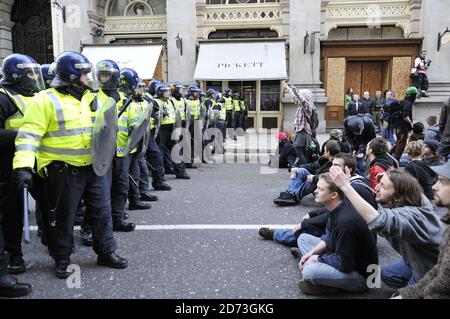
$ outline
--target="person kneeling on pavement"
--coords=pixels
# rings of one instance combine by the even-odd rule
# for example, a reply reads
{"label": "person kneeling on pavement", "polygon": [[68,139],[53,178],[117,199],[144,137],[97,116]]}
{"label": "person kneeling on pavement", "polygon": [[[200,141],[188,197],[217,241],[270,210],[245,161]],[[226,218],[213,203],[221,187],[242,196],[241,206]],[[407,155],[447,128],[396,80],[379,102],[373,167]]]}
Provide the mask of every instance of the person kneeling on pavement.
{"label": "person kneeling on pavement", "polygon": [[370,229],[386,239],[397,252],[402,256],[402,260],[381,269],[381,280],[390,287],[396,289],[412,285],[423,277],[437,262],[439,245],[445,229],[444,225],[433,211],[433,207],[429,200],[423,195],[421,186],[416,179],[406,172],[392,171],[383,173],[379,183],[375,189],[376,193],[376,199],[379,204],[378,209],[375,209],[362,198],[351,186],[347,176],[339,167],[332,167],[330,171],[332,178],[368,225]]}
{"label": "person kneeling on pavement", "polygon": [[[306,294],[336,293],[339,289],[352,292],[362,292],[368,290],[367,281],[369,265],[378,265],[378,254],[375,239],[364,220],[359,215],[349,201],[345,200],[345,195],[334,182],[329,173],[320,175],[315,193],[317,202],[325,205],[330,215],[326,228],[326,234],[319,238],[305,233],[299,236],[298,243],[299,249],[302,256],[299,265],[303,278],[299,283],[300,290]],[[347,170],[348,178],[350,178],[349,170]]]}
{"label": "person kneeling on pavement", "polygon": [[274,203],[279,206],[290,206],[297,205],[305,196],[314,192],[320,174],[327,172],[332,165],[332,162],[336,154],[340,153],[340,145],[335,141],[328,141],[325,146],[325,155],[315,162],[311,164],[304,164],[297,168],[293,168],[291,177],[292,179],[286,191],[281,193],[278,198],[274,199]]}
{"label": "person kneeling on pavement", "polygon": [[[292,247],[291,252],[294,257],[299,257],[299,250],[296,248],[298,239],[301,234],[305,233],[313,236],[320,237],[324,234],[329,215],[329,212],[326,207],[323,207],[310,212],[303,217],[300,223],[296,225],[293,229],[278,229],[260,228],[259,231],[260,236],[266,239],[271,240],[284,245]],[[367,179],[356,174],[356,161],[354,157],[349,154],[340,153],[335,156],[332,162],[333,166],[337,166],[344,170],[348,170],[351,175],[351,185],[366,201],[376,208],[377,206],[374,193],[370,187]]]}

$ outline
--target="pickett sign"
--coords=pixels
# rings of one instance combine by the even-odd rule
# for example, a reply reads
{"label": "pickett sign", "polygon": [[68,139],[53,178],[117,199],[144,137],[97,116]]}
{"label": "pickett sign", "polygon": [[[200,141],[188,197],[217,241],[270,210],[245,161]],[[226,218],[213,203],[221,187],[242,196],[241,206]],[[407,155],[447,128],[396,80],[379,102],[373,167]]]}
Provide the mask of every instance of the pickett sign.
{"label": "pickett sign", "polygon": [[223,69],[236,68],[263,68],[264,66],[264,62],[237,62],[235,63],[218,63],[218,69],[225,68]]}

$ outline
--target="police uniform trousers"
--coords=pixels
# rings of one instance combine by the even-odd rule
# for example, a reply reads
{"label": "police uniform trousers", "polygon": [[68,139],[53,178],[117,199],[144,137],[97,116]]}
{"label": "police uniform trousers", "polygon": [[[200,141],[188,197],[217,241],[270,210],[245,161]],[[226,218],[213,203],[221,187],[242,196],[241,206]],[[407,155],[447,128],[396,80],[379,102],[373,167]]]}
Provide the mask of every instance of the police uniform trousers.
{"label": "police uniform trousers", "polygon": [[113,160],[112,167],[109,173],[111,182],[111,201],[112,217],[113,223],[122,223],[124,216],[124,211],[127,200],[129,189],[129,172],[131,160],[131,156],[130,155],[123,157],[119,157],[115,156]]}
{"label": "police uniform trousers", "polygon": [[159,147],[154,138],[154,128],[149,137],[148,141],[148,145],[146,155],[146,159],[151,165],[152,185],[154,186],[162,183],[165,181],[164,172],[163,160],[163,156]]}
{"label": "police uniform trousers", "polygon": [[[235,120],[233,117],[233,111],[231,110],[227,110],[226,113],[226,126],[228,133],[228,135],[232,138],[236,137],[235,136],[234,134],[235,126]],[[224,136],[225,138],[227,137],[225,136]]]}
{"label": "police uniform trousers", "polygon": [[170,160],[173,164],[174,174],[178,176],[186,174],[185,166],[182,161],[179,163],[173,163],[171,155],[172,150],[178,141],[172,140],[172,134],[174,127],[172,124],[167,124],[165,125],[161,125],[158,137],[157,138],[157,142],[159,145],[160,149],[163,154],[164,160]]}
{"label": "police uniform trousers", "polygon": [[138,183],[139,183],[139,190],[140,196],[147,194],[147,193],[149,189],[149,169],[146,161],[145,154],[140,154],[138,161],[139,166],[140,170],[140,175]]}
{"label": "police uniform trousers", "polygon": [[194,163],[194,158],[196,154],[199,158],[202,158],[202,152],[204,144],[203,143],[203,132],[202,121],[200,120],[195,120],[191,119],[189,127],[189,131],[191,140],[190,145],[189,152],[191,161],[190,162],[191,164]]}
{"label": "police uniform trousers", "polygon": [[[3,232],[2,227],[1,227],[0,228],[0,287],[1,285],[1,280],[3,276],[7,275],[7,272],[6,268],[9,262],[9,257],[7,253],[5,252],[4,248],[5,248]],[[0,226],[1,226],[1,217],[0,215]]]}
{"label": "police uniform trousers", "polygon": [[[139,183],[140,176],[139,157],[139,151],[137,152],[129,155],[130,157],[129,174],[133,179],[135,182]],[[129,182],[128,197],[129,203],[135,203],[139,202],[140,195],[139,191],[139,187],[137,184],[137,187],[130,177]]]}
{"label": "police uniform trousers", "polygon": [[67,164],[63,162],[52,162],[47,168],[47,177],[45,180],[45,191],[49,208],[49,221],[51,225],[50,233],[49,248],[50,254],[55,260],[68,258],[72,251],[74,243],[73,234],[76,212],[81,199],[83,198],[86,206],[86,216],[89,220],[92,230],[94,245],[94,251],[99,255],[113,253],[116,249],[116,243],[113,236],[111,212],[111,202],[108,178],[106,176],[100,177],[95,174],[92,166],[76,167]]}

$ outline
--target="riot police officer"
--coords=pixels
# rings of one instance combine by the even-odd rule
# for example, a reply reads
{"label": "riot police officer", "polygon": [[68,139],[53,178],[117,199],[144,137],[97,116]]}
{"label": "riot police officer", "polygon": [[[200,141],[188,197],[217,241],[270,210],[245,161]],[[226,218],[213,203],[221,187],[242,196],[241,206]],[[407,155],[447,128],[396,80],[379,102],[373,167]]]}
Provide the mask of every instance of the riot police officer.
{"label": "riot police officer", "polygon": [[200,97],[201,89],[195,84],[193,84],[188,87],[188,91],[186,101],[186,118],[187,126],[189,130],[191,140],[190,147],[190,162],[186,164],[186,168],[195,169],[198,167],[194,163],[194,158],[197,144],[199,152],[202,148],[202,145],[195,141],[197,140],[202,143],[203,138],[201,122],[200,105]]}
{"label": "riot police officer", "polygon": [[226,88],[223,95],[224,103],[224,105],[226,109],[226,127],[228,132],[229,133],[227,134],[235,140],[237,139],[235,135],[235,113],[233,100],[232,95],[232,91],[230,88]]}
{"label": "riot police officer", "polygon": [[92,165],[93,156],[91,151],[92,145],[93,116],[96,108],[95,104],[96,94],[90,92],[90,80],[88,75],[91,71],[92,66],[87,58],[79,53],[67,51],[60,54],[56,60],[56,76],[51,84],[52,88],[39,94],[29,105],[16,141],[16,151],[13,162],[14,176],[19,186],[32,184],[31,170],[37,158],[37,169],[40,175],[45,177],[45,191],[49,208],[49,222],[52,228],[49,243],[49,251],[55,262],[55,273],[58,278],[67,279],[71,273],[68,269],[73,248],[73,231],[77,206],[83,197],[86,207],[86,212],[92,228],[94,243],[94,250],[98,256],[97,261],[98,265],[121,269],[128,267],[128,261],[115,253],[116,243],[113,236],[109,187],[107,178],[96,175]]}
{"label": "riot police officer", "polygon": [[[8,273],[17,274],[24,273],[26,269],[21,247],[23,222],[22,207],[23,200],[19,187],[14,182],[12,174],[12,164],[15,150],[14,141],[23,122],[23,117],[35,92],[44,89],[44,85],[41,74],[40,67],[31,57],[19,54],[12,54],[5,59],[2,66],[3,76],[0,83],[0,200],[0,296],[11,297],[17,297],[26,295],[31,292],[31,285],[20,283]],[[30,182],[27,186],[31,187],[33,178],[31,170],[36,162],[30,163]]]}
{"label": "riot police officer", "polygon": [[[132,124],[134,114],[132,108],[127,107],[118,119],[118,130],[116,140],[116,150],[111,169],[108,174],[111,192],[111,203],[113,227],[113,231],[129,232],[135,230],[135,224],[124,222],[124,211],[127,199],[129,183],[129,177],[130,157],[124,152],[129,138],[129,128]],[[98,63],[95,69],[94,75],[99,86],[98,99],[98,104],[101,106],[108,97],[113,98],[116,103],[117,113],[121,112],[127,99],[123,93],[118,91],[119,80],[120,76],[120,70],[116,62],[109,60],[103,60]]]}
{"label": "riot police officer", "polygon": [[41,65],[41,70],[45,86],[46,89],[49,89],[51,83],[55,77],[55,70],[56,64],[54,63],[50,64],[45,64]]}
{"label": "riot police officer", "polygon": [[157,191],[170,191],[171,187],[165,182],[164,170],[163,161],[163,155],[158,145],[155,140],[155,132],[157,123],[159,120],[158,116],[159,112],[153,101],[156,90],[156,88],[161,82],[157,80],[154,80],[150,82],[148,90],[144,95],[144,99],[150,104],[153,105],[153,109],[150,120],[150,126],[151,134],[149,135],[147,148],[146,157],[147,162],[151,165],[150,169],[152,178],[152,187]]}
{"label": "riot police officer", "polygon": [[[157,106],[157,109],[160,110],[161,124],[158,135],[156,138],[161,150],[165,154],[164,159],[171,159],[171,154],[176,142],[172,138],[172,133],[176,127],[174,127],[176,120],[176,110],[172,100],[170,98],[170,87],[166,84],[160,84],[156,89],[154,102]],[[182,160],[179,163],[173,162],[174,172],[177,179],[190,179],[186,172],[184,164]]]}

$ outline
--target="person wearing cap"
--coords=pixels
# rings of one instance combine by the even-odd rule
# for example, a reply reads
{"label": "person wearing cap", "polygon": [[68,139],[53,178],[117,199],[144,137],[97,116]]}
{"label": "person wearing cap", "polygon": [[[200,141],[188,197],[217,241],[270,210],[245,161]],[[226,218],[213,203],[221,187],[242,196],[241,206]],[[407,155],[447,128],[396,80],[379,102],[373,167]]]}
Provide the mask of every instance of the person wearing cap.
{"label": "person wearing cap", "polygon": [[373,122],[371,118],[364,116],[357,115],[347,117],[344,121],[344,136],[350,145],[350,150],[352,154],[356,157],[358,169],[358,174],[364,177],[366,168],[365,163],[365,156],[366,152],[367,144],[376,137],[375,127]]}
{"label": "person wearing cap", "polygon": [[[338,142],[341,147],[341,153],[350,153],[350,146],[348,142],[343,138],[343,131],[339,129],[333,129],[332,131],[331,129],[329,140],[333,140]],[[321,150],[320,155],[323,156],[325,143],[324,143]]]}
{"label": "person wearing cap", "polygon": [[[437,262],[416,284],[399,290],[399,298],[410,299],[450,299],[450,293],[450,227],[447,227],[440,244],[439,254]],[[444,207],[450,210],[450,162],[444,165],[431,168],[438,176],[438,181],[433,187],[435,205],[438,207]],[[444,224],[450,224],[450,213],[449,212],[441,219]]]}
{"label": "person wearing cap", "polygon": [[427,140],[423,142],[422,154],[421,156],[423,161],[424,161],[430,166],[437,166],[445,164],[443,159],[439,154],[439,143],[435,140]]}

